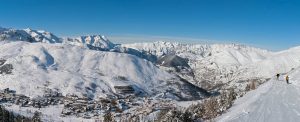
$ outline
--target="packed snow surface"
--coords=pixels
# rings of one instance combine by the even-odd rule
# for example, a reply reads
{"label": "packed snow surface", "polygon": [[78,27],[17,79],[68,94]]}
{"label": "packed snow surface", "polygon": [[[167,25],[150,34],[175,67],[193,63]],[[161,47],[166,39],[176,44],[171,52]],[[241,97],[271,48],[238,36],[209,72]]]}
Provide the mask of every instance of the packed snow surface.
{"label": "packed snow surface", "polygon": [[234,104],[232,108],[226,113],[218,118],[217,121],[224,122],[254,122],[252,121],[259,122],[294,122],[299,121],[300,117],[300,107],[299,103],[300,99],[300,68],[288,74],[290,77],[290,84],[287,84],[285,80],[285,75],[281,76],[278,80],[274,78],[265,84],[264,84],[256,90],[252,91],[248,93],[243,97],[237,100]]}

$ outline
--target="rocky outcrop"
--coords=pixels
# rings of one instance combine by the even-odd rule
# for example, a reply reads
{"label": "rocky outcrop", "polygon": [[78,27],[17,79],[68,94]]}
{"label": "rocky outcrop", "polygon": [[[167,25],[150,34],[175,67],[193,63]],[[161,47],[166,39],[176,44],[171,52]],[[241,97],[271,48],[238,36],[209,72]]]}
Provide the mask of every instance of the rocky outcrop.
{"label": "rocky outcrop", "polygon": [[180,57],[176,55],[171,55],[171,54],[169,55],[165,55],[158,59],[157,64],[162,65],[160,66],[171,67],[189,67],[187,68],[191,67],[188,65],[188,60]]}
{"label": "rocky outcrop", "polygon": [[0,59],[0,74],[11,74],[13,69],[13,65],[11,64],[5,64],[6,60],[2,59]]}

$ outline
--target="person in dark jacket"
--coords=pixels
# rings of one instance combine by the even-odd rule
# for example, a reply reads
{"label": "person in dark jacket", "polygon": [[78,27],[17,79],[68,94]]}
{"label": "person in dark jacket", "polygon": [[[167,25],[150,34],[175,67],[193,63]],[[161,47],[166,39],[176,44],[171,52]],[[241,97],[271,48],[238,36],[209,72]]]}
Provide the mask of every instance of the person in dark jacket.
{"label": "person in dark jacket", "polygon": [[287,74],[286,79],[287,84],[289,84],[289,76]]}
{"label": "person in dark jacket", "polygon": [[277,80],[279,80],[280,74],[276,74]]}

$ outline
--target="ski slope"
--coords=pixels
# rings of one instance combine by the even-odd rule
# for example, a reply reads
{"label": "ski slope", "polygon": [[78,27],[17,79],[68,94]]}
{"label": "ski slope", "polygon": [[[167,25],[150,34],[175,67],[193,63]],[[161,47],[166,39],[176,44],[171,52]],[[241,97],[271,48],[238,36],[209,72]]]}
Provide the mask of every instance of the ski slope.
{"label": "ski slope", "polygon": [[294,122],[299,121],[300,117],[300,103],[299,105],[300,99],[300,68],[288,74],[290,77],[290,84],[287,84],[284,78],[286,76],[281,76],[278,80],[274,78],[265,84],[264,84],[256,90],[252,91],[247,94],[242,98],[237,100],[233,106],[228,112],[217,118],[217,121],[222,122]]}

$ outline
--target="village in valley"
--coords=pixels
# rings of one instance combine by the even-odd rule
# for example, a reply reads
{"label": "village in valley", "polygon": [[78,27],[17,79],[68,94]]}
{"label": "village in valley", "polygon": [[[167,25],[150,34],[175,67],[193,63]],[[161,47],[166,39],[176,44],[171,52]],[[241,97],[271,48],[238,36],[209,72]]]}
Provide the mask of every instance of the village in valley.
{"label": "village in valley", "polygon": [[[140,114],[145,114],[150,113],[156,110],[162,109],[166,109],[175,108],[174,104],[167,102],[156,102],[152,100],[154,99],[143,97],[136,97],[132,94],[125,97],[115,96],[110,96],[110,98],[102,98],[95,100],[90,99],[86,97],[80,97],[76,95],[69,95],[64,96],[59,92],[48,89],[45,91],[45,95],[40,97],[34,98],[30,98],[24,95],[20,94],[16,94],[16,91],[7,88],[0,91],[0,103],[8,106],[13,104],[22,107],[33,107],[38,109],[56,105],[64,105],[63,109],[61,113],[61,117],[72,116],[82,117],[86,119],[97,118],[102,115],[106,113],[116,113],[117,116],[125,115],[129,118]],[[131,113],[125,111],[135,107],[135,115],[131,115]]]}

